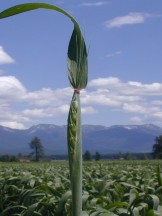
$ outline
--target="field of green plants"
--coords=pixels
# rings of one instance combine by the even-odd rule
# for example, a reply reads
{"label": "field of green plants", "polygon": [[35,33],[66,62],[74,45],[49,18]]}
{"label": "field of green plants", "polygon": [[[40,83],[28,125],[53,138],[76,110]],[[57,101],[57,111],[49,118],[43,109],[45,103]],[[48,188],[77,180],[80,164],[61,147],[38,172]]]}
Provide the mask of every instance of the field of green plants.
{"label": "field of green plants", "polygon": [[[96,215],[111,216],[129,216],[151,216],[162,216],[162,161],[102,161],[94,162],[85,162],[83,165],[83,215],[98,216]],[[62,216],[71,216],[71,198],[68,162],[55,161],[57,162],[43,163],[0,163],[0,216],[51,216],[55,215]]]}

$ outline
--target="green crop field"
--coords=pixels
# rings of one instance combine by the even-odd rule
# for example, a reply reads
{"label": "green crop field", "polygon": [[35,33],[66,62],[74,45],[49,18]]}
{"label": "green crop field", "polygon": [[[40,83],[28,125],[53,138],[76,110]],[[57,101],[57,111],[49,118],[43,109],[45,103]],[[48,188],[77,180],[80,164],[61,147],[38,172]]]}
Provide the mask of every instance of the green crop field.
{"label": "green crop field", "polygon": [[[136,216],[153,216],[151,215],[162,216],[162,161],[149,161],[111,161],[87,162],[83,164],[83,215],[99,216],[129,216],[127,215]],[[68,161],[55,161],[57,162],[43,163],[0,163],[0,216],[48,216],[59,215],[57,216],[71,215],[71,198]]]}

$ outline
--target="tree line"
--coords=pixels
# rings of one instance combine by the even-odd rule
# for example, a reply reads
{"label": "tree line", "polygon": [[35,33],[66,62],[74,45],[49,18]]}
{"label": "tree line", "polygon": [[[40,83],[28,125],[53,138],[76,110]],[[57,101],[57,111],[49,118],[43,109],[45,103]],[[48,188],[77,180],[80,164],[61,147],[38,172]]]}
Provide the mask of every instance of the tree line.
{"label": "tree line", "polygon": [[[16,156],[14,155],[8,155],[8,154],[0,156],[0,161],[9,161],[11,162],[20,160],[18,159],[20,158],[24,158],[27,160],[40,161],[44,156],[44,147],[40,139],[37,136],[33,138],[29,144],[30,149],[32,150],[30,154],[27,156],[23,156],[21,153]],[[115,154],[110,158],[113,159],[122,159],[126,160],[139,159],[150,159],[149,156],[150,155],[151,155],[153,159],[162,159],[162,135],[158,136],[156,136],[155,139],[152,149],[152,152],[149,154],[144,154],[141,156],[137,158],[134,154],[127,152],[128,153],[123,153],[119,152]],[[86,161],[90,161],[93,160],[98,161],[102,159],[106,159],[107,157],[100,154],[98,151],[94,154],[93,154],[88,150],[87,149],[83,155],[83,159]]]}

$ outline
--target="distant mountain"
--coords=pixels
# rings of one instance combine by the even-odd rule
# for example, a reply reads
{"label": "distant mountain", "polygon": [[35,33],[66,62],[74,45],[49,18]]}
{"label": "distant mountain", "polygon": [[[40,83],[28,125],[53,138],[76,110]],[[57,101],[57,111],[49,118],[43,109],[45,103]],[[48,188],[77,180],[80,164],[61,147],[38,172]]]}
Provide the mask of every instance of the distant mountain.
{"label": "distant mountain", "polygon": [[[98,151],[103,154],[113,153],[121,151],[122,152],[151,152],[154,141],[156,136],[162,135],[162,128],[151,124],[147,124],[143,125],[116,125],[109,127],[98,125],[83,125],[83,152],[86,150],[90,150],[92,154]],[[40,138],[45,150],[45,153],[49,155],[56,154],[67,154],[66,125],[60,126],[49,124],[39,124],[24,130],[13,129],[6,127],[0,126],[0,154],[15,154],[22,153],[26,154],[30,152],[29,144],[34,137],[36,136]]]}

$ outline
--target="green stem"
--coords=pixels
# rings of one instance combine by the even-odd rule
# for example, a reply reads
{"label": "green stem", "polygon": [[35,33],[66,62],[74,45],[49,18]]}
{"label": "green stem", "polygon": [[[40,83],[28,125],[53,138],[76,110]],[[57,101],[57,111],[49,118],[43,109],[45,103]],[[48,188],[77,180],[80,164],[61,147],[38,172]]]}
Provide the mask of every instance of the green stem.
{"label": "green stem", "polygon": [[80,97],[79,93],[74,92],[71,103],[69,112],[68,121],[68,125],[67,129],[68,135],[68,144],[69,158],[70,178],[71,182],[72,198],[72,215],[75,216],[81,216],[82,212],[82,142],[81,121],[80,101]]}

